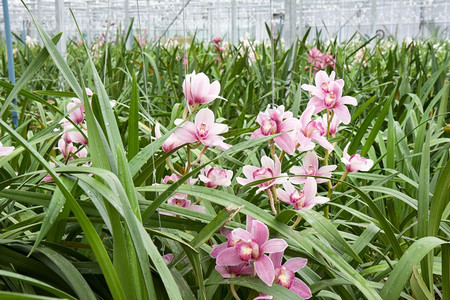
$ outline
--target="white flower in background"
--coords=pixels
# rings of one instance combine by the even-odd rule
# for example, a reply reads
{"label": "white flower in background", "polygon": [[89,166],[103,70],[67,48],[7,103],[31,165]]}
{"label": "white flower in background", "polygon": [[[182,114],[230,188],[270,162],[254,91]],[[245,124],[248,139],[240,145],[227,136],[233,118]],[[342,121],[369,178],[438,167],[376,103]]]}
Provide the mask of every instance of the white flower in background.
{"label": "white flower in background", "polygon": [[32,48],[36,46],[37,42],[37,40],[36,39],[31,37],[27,35],[26,37],[26,41],[25,42],[27,47]]}

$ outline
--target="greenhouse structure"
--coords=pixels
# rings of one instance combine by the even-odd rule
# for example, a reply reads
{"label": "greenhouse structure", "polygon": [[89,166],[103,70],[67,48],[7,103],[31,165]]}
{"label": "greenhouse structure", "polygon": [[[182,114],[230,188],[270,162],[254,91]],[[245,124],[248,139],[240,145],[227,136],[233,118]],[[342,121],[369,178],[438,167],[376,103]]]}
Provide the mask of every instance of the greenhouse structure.
{"label": "greenhouse structure", "polygon": [[0,18],[0,299],[73,299],[226,300],[301,299],[450,300],[450,31],[450,1],[437,0],[2,0]]}

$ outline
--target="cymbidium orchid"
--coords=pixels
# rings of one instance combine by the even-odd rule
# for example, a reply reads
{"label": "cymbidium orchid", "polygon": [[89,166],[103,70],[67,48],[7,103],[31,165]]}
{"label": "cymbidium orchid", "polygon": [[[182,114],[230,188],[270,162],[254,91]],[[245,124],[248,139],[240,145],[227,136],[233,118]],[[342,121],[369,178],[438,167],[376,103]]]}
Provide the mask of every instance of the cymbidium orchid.
{"label": "cymbidium orchid", "polygon": [[268,189],[276,184],[280,184],[286,181],[287,179],[283,177],[280,178],[280,176],[286,176],[286,173],[281,173],[281,165],[279,160],[276,155],[274,160],[264,155],[261,159],[261,167],[247,165],[243,167],[243,173],[247,178],[238,177],[236,179],[239,184],[244,185],[257,181],[265,179],[274,178],[258,184],[256,185],[259,187],[258,192]]}
{"label": "cymbidium orchid", "polygon": [[225,138],[218,135],[228,131],[228,126],[224,124],[214,123],[214,114],[209,108],[204,108],[199,111],[196,116],[194,122],[187,121],[180,126],[175,132],[177,138],[185,143],[194,143],[198,142],[208,147],[212,147],[217,146],[219,149],[224,150],[228,149],[231,146],[223,142]]}
{"label": "cymbidium orchid", "polygon": [[[51,182],[55,181],[53,179],[50,175],[51,174],[47,174],[42,180],[44,182]],[[51,162],[49,162],[49,165],[53,168],[55,168],[56,167],[55,163]]]}
{"label": "cymbidium orchid", "polygon": [[292,154],[295,150],[296,142],[292,138],[292,133],[288,133],[293,130],[299,126],[299,122],[297,118],[293,118],[293,113],[284,111],[284,106],[279,106],[278,108],[274,109],[269,106],[265,112],[260,112],[257,117],[257,123],[261,126],[251,134],[250,139],[253,139],[274,134],[285,133],[274,138],[275,144],[287,153]]}
{"label": "cymbidium orchid", "polygon": [[312,120],[312,116],[314,112],[315,108],[314,106],[308,106],[302,114],[300,118],[300,122],[301,126],[297,133],[297,137],[299,145],[298,150],[305,151],[311,150],[315,147],[313,142],[316,142],[328,150],[333,150],[333,146],[331,144],[326,138],[326,129],[321,122]]}
{"label": "cymbidium orchid", "polygon": [[324,115],[316,118],[317,123],[318,122],[321,122],[325,130],[328,130],[329,136],[330,136],[334,137],[338,130],[338,127],[341,122],[341,121],[339,118],[335,117],[332,118],[329,128],[328,127],[328,119],[326,115]]}
{"label": "cymbidium orchid", "polygon": [[201,173],[198,177],[205,185],[206,186],[210,188],[214,188],[218,186],[230,186],[231,184],[231,180],[233,176],[233,171],[229,170],[222,169],[217,167],[212,167],[209,165],[205,166],[201,171]]}
{"label": "cymbidium orchid", "polygon": [[307,261],[308,260],[300,257],[288,259],[283,265],[281,264],[283,257],[283,252],[278,252],[276,253],[271,253],[269,257],[272,261],[275,268],[275,283],[276,283],[292,291],[304,299],[309,299],[312,295],[311,291],[307,285],[301,280],[294,276],[296,272],[306,266]]}
{"label": "cymbidium orchid", "polygon": [[185,194],[177,193],[168,199],[167,203],[170,205],[174,205],[192,210],[204,213],[206,212],[204,207],[203,206],[191,204],[191,201],[187,199],[187,195]]}
{"label": "cymbidium orchid", "polygon": [[14,151],[15,147],[11,146],[3,146],[3,145],[0,141],[0,156],[5,156],[10,154]]}
{"label": "cymbidium orchid", "polygon": [[66,109],[67,107],[67,111],[73,111],[69,113],[69,117],[74,123],[78,124],[83,122],[85,117],[84,112],[85,112],[85,108],[80,99],[76,98],[71,98],[72,102],[68,103]]}
{"label": "cymbidium orchid", "polygon": [[351,119],[349,111],[346,105],[350,105],[357,106],[357,101],[354,97],[348,96],[342,96],[343,82],[342,80],[334,80],[334,72],[331,73],[330,78],[325,72],[321,71],[316,74],[316,86],[302,84],[303,89],[311,92],[313,96],[308,103],[308,107],[313,105],[315,108],[313,114],[317,113],[323,110],[333,111],[336,116],[345,124],[349,123]]}
{"label": "cymbidium orchid", "polygon": [[222,277],[227,278],[235,277],[243,275],[253,275],[254,273],[254,268],[251,264],[243,262],[242,263],[236,266],[222,266],[216,265],[215,268],[216,270]]}
{"label": "cymbidium orchid", "polygon": [[347,173],[348,172],[353,173],[359,171],[369,171],[372,167],[374,163],[371,159],[367,159],[358,154],[349,155],[348,152],[348,148],[350,144],[347,144],[343,151],[343,156],[341,160],[345,165]]}
{"label": "cymbidium orchid", "polygon": [[[174,132],[163,142],[162,146],[162,150],[165,152],[169,152],[178,147],[184,144],[185,142],[177,137]],[[162,137],[162,135],[160,129],[160,125],[158,122],[155,126],[155,138],[157,139]]]}
{"label": "cymbidium orchid", "polygon": [[84,133],[82,133],[71,123],[65,119],[64,118],[62,125],[64,129],[63,128],[63,133],[62,137],[66,143],[79,143],[83,145],[87,145],[87,141],[85,137],[86,135],[87,137],[87,131],[83,129],[80,130]]}
{"label": "cymbidium orchid", "polygon": [[325,71],[319,71],[315,76],[315,85],[312,85],[302,84],[301,88],[304,90],[311,92],[312,95],[319,98],[319,99],[323,99],[325,98],[327,93],[329,93],[329,87],[330,83],[335,82],[340,86],[343,87],[345,82],[341,79],[336,79],[335,81],[335,73],[336,72],[332,71],[329,77]]}
{"label": "cymbidium orchid", "polygon": [[208,77],[204,73],[200,73],[196,74],[195,71],[192,73],[187,75],[183,83],[183,92],[185,96],[187,105],[191,105],[208,103],[219,97],[220,88],[220,84],[217,80],[211,83]]}
{"label": "cymbidium orchid", "polygon": [[329,198],[324,197],[320,196],[316,196],[317,192],[317,184],[315,180],[311,177],[307,177],[303,188],[300,192],[289,182],[282,183],[284,189],[277,189],[277,194],[280,200],[284,202],[293,206],[295,210],[309,209],[313,208],[317,204],[322,204],[328,202]]}
{"label": "cymbidium orchid", "polygon": [[251,232],[240,228],[234,229],[231,233],[232,238],[239,241],[234,244],[234,246],[224,249],[218,254],[216,262],[218,266],[237,266],[243,263],[248,263],[253,262],[256,273],[260,279],[268,285],[271,286],[274,281],[275,277],[274,267],[272,262],[268,256],[263,253],[270,253],[281,252],[285,250],[288,244],[282,239],[275,239],[269,240],[269,232],[267,226],[258,220],[253,220],[251,226]]}
{"label": "cymbidium orchid", "polygon": [[[290,182],[297,184],[305,183],[308,175],[317,176],[330,177],[332,176],[331,172],[335,170],[338,167],[335,165],[331,165],[323,166],[319,169],[319,164],[317,156],[314,150],[306,153],[303,159],[303,166],[295,166],[290,169],[290,172],[295,175],[307,175],[305,176],[294,177],[290,178]],[[319,178],[314,178],[317,183],[323,183],[328,181],[327,179]]]}

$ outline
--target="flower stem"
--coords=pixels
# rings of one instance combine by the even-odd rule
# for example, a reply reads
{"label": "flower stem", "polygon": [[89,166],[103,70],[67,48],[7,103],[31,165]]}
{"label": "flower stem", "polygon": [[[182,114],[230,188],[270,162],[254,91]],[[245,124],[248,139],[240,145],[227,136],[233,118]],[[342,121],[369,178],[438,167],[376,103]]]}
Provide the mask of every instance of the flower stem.
{"label": "flower stem", "polygon": [[279,159],[280,163],[281,163],[284,157],[285,153],[285,152],[283,149],[280,154]]}
{"label": "flower stem", "polygon": [[185,172],[185,174],[189,173],[191,166],[191,149],[190,145],[187,145],[187,166]]}
{"label": "flower stem", "polygon": [[297,217],[295,221],[291,227],[293,229],[295,229],[297,225],[298,225],[302,218],[300,215],[297,215]]}
{"label": "flower stem", "polygon": [[196,160],[194,162],[193,161],[191,165],[194,166],[200,161],[203,155],[206,151],[208,147],[207,146],[203,146],[203,148],[202,148],[200,153]]}
{"label": "flower stem", "polygon": [[275,144],[273,139],[272,138],[269,142],[269,144],[271,152],[272,158],[275,159]]}
{"label": "flower stem", "polygon": [[274,199],[272,194],[270,190],[271,189],[267,189],[266,191],[268,195],[270,204],[272,211],[275,214],[273,215],[277,215],[278,213],[275,207],[274,203]]}
{"label": "flower stem", "polygon": [[233,295],[236,300],[241,300],[236,291],[235,288],[234,284],[231,284],[230,287],[231,291]]}
{"label": "flower stem", "polygon": [[347,176],[349,173],[349,172],[347,169],[343,174],[339,180],[339,181],[333,188],[332,186],[332,190],[336,189]]}
{"label": "flower stem", "polygon": [[176,170],[175,169],[172,164],[169,157],[167,157],[166,160],[166,162],[170,170],[174,173],[180,176],[183,175],[181,174]]}

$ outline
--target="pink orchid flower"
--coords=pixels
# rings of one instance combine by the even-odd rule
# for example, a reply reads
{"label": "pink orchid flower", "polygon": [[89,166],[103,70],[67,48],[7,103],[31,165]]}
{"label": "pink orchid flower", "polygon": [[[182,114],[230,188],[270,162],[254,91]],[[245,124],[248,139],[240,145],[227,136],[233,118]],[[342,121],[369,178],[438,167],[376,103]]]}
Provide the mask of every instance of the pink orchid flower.
{"label": "pink orchid flower", "polygon": [[268,256],[264,254],[284,251],[288,245],[283,239],[275,239],[269,240],[269,234],[268,227],[260,221],[253,220],[251,226],[251,232],[240,228],[234,229],[231,233],[232,237],[239,240],[234,246],[225,249],[218,254],[216,262],[218,266],[238,266],[244,262],[248,263],[253,260],[256,273],[260,279],[268,285],[271,286],[275,278],[274,265]]}
{"label": "pink orchid flower", "polygon": [[277,194],[279,199],[284,202],[288,204],[293,205],[295,210],[309,209],[313,208],[317,204],[322,204],[327,202],[331,199],[324,197],[316,196],[317,192],[317,184],[315,180],[311,177],[307,177],[306,181],[303,188],[300,192],[289,182],[282,183],[284,190],[280,189],[277,189]]}
{"label": "pink orchid flower", "polygon": [[288,132],[293,130],[299,126],[299,122],[298,119],[294,118],[291,112],[284,112],[284,106],[280,106],[275,109],[270,109],[270,105],[265,112],[260,112],[257,117],[257,122],[261,127],[254,131],[251,136],[250,139],[260,138],[261,137],[281,133],[286,133],[281,135],[274,138],[275,144],[287,153],[292,154],[295,150],[296,142],[292,139],[292,135]]}
{"label": "pink orchid flower", "polygon": [[85,112],[85,108],[80,99],[76,98],[72,98],[72,102],[68,103],[67,106],[67,111],[73,111],[69,114],[69,118],[75,123],[78,124],[83,122],[85,117],[84,112]]}
{"label": "pink orchid flower", "polygon": [[[290,172],[295,175],[308,175],[328,177],[332,176],[331,172],[335,170],[338,167],[335,165],[329,165],[319,168],[318,158],[315,152],[311,151],[306,153],[303,159],[303,166],[295,166],[290,169]],[[306,182],[307,176],[302,176],[300,177],[294,177],[290,178],[290,182],[297,184],[301,184]],[[317,183],[323,183],[329,181],[326,179],[318,178],[314,178]]]}
{"label": "pink orchid flower", "polygon": [[[191,201],[187,199],[187,195],[185,194],[177,193],[168,199],[167,203],[170,205],[174,205],[178,206],[192,210],[204,213],[206,212],[204,207],[203,206],[191,204]],[[167,215],[173,215],[168,213],[167,213]]]}
{"label": "pink orchid flower", "polygon": [[315,96],[308,101],[308,106],[315,106],[314,114],[326,109],[327,110],[332,110],[336,115],[344,124],[348,124],[350,122],[351,118],[349,111],[346,105],[350,105],[357,106],[357,101],[354,97],[346,96],[342,96],[343,82],[342,80],[334,80],[334,72],[331,73],[330,77],[324,72],[321,71],[316,74],[316,86],[302,84],[303,89],[311,92]]}
{"label": "pink orchid flower", "polygon": [[[41,180],[44,182],[52,182],[54,181],[52,177],[51,178],[50,174],[48,174]],[[56,166],[53,162],[49,162],[49,165],[53,168],[57,167]]]}
{"label": "pink orchid flower", "polygon": [[371,159],[367,159],[363,157],[359,154],[354,154],[350,156],[347,152],[349,147],[350,143],[345,146],[343,153],[343,156],[341,160],[345,165],[347,171],[351,173],[353,173],[359,171],[369,171],[372,167],[374,163]]}
{"label": "pink orchid flower", "polygon": [[66,143],[80,143],[84,145],[87,145],[88,141],[86,140],[85,136],[87,136],[87,132],[86,131],[82,129],[83,134],[76,128],[73,126],[74,125],[66,120],[65,120],[62,125],[64,129],[62,137]]}
{"label": "pink orchid flower", "polygon": [[223,142],[225,138],[218,135],[228,131],[228,126],[224,124],[214,123],[214,114],[209,108],[204,108],[199,111],[196,116],[194,123],[188,121],[182,124],[175,132],[176,137],[180,140],[184,141],[184,143],[192,143],[197,142],[201,143],[206,146],[211,147],[217,146],[220,150],[227,150],[231,146]]}
{"label": "pink orchid flower", "polygon": [[322,58],[323,54],[317,47],[313,47],[312,49],[308,50],[308,55],[307,53],[308,59],[308,63],[311,64],[315,62],[317,60]]}
{"label": "pink orchid flower", "polygon": [[264,155],[261,159],[261,168],[249,165],[243,166],[243,173],[247,178],[238,177],[236,179],[239,184],[244,185],[249,184],[255,181],[266,179],[273,178],[273,179],[257,184],[258,188],[257,193],[261,191],[265,190],[277,184],[281,184],[287,180],[286,178],[276,178],[274,177],[286,176],[286,173],[281,173],[281,165],[279,160],[275,155],[275,161],[270,158]]}
{"label": "pink orchid flower", "polygon": [[220,88],[220,84],[217,80],[210,84],[209,78],[203,73],[196,74],[194,70],[194,72],[186,76],[182,86],[183,88],[183,92],[185,96],[187,105],[201,104],[208,103],[214,100],[219,97]]}
{"label": "pink orchid flower", "polygon": [[[162,150],[165,152],[169,152],[178,147],[184,144],[185,142],[177,137],[173,132],[163,143],[162,146]],[[155,126],[155,138],[157,139],[162,137],[162,136],[159,123],[158,122]]]}
{"label": "pink orchid flower", "polygon": [[[174,173],[169,176],[170,175],[166,175],[163,179],[164,184],[169,184],[174,183],[181,179],[182,178],[178,175]],[[188,184],[194,184],[199,180],[197,179],[189,178],[186,182]]]}
{"label": "pink orchid flower", "polygon": [[3,145],[0,141],[0,156],[5,156],[10,154],[14,151],[15,147],[11,146],[3,146]]}
{"label": "pink orchid flower", "polygon": [[217,167],[212,167],[208,165],[200,171],[202,173],[197,177],[206,184],[204,185],[210,188],[214,188],[218,186],[230,186],[231,184],[231,180],[233,176],[233,171],[219,168]]}
{"label": "pink orchid flower", "polygon": [[173,260],[174,256],[172,253],[169,253],[163,256],[163,258],[167,261],[165,262],[169,263]]}
{"label": "pink orchid flower", "polygon": [[325,138],[326,130],[321,122],[311,120],[314,112],[315,108],[314,106],[307,106],[307,107],[300,117],[301,126],[297,133],[297,138],[300,145],[299,150],[304,151],[312,150],[314,147],[314,142],[316,142],[325,148],[331,151],[333,150],[333,145]]}
{"label": "pink orchid flower", "polygon": [[308,299],[312,297],[311,291],[307,285],[300,279],[295,277],[295,273],[299,270],[306,266],[307,259],[298,257],[289,259],[282,266],[281,264],[283,257],[283,252],[278,252],[276,253],[271,253],[269,256],[272,261],[275,268],[275,283],[276,283],[292,291],[304,299]]}
{"label": "pink orchid flower", "polygon": [[336,72],[332,71],[329,77],[325,71],[319,71],[315,76],[315,85],[312,85],[302,84],[301,88],[306,91],[307,91],[311,92],[313,96],[320,98],[318,99],[323,99],[325,98],[327,93],[329,93],[329,86],[331,82],[336,82],[339,86],[343,87],[345,82],[341,79],[339,79],[335,80],[335,73]]}
{"label": "pink orchid flower", "polygon": [[219,44],[222,40],[220,36],[217,36],[211,41],[215,44]]}
{"label": "pink orchid flower", "polygon": [[74,143],[67,143],[64,139],[60,139],[58,143],[58,148],[64,158],[71,157],[71,153],[75,153],[77,149],[77,147],[72,144]]}
{"label": "pink orchid flower", "polygon": [[[336,132],[337,134],[339,124],[341,123],[341,120],[338,118],[333,117],[330,123],[329,131],[329,135],[331,136],[335,136]],[[317,117],[316,121],[319,122],[321,122],[325,130],[327,130],[328,124],[327,116],[325,115]]]}
{"label": "pink orchid flower", "polygon": [[254,273],[254,268],[251,264],[243,262],[242,263],[236,266],[222,266],[216,265],[215,268],[218,273],[224,278],[237,277],[237,276],[246,275],[253,275]]}

